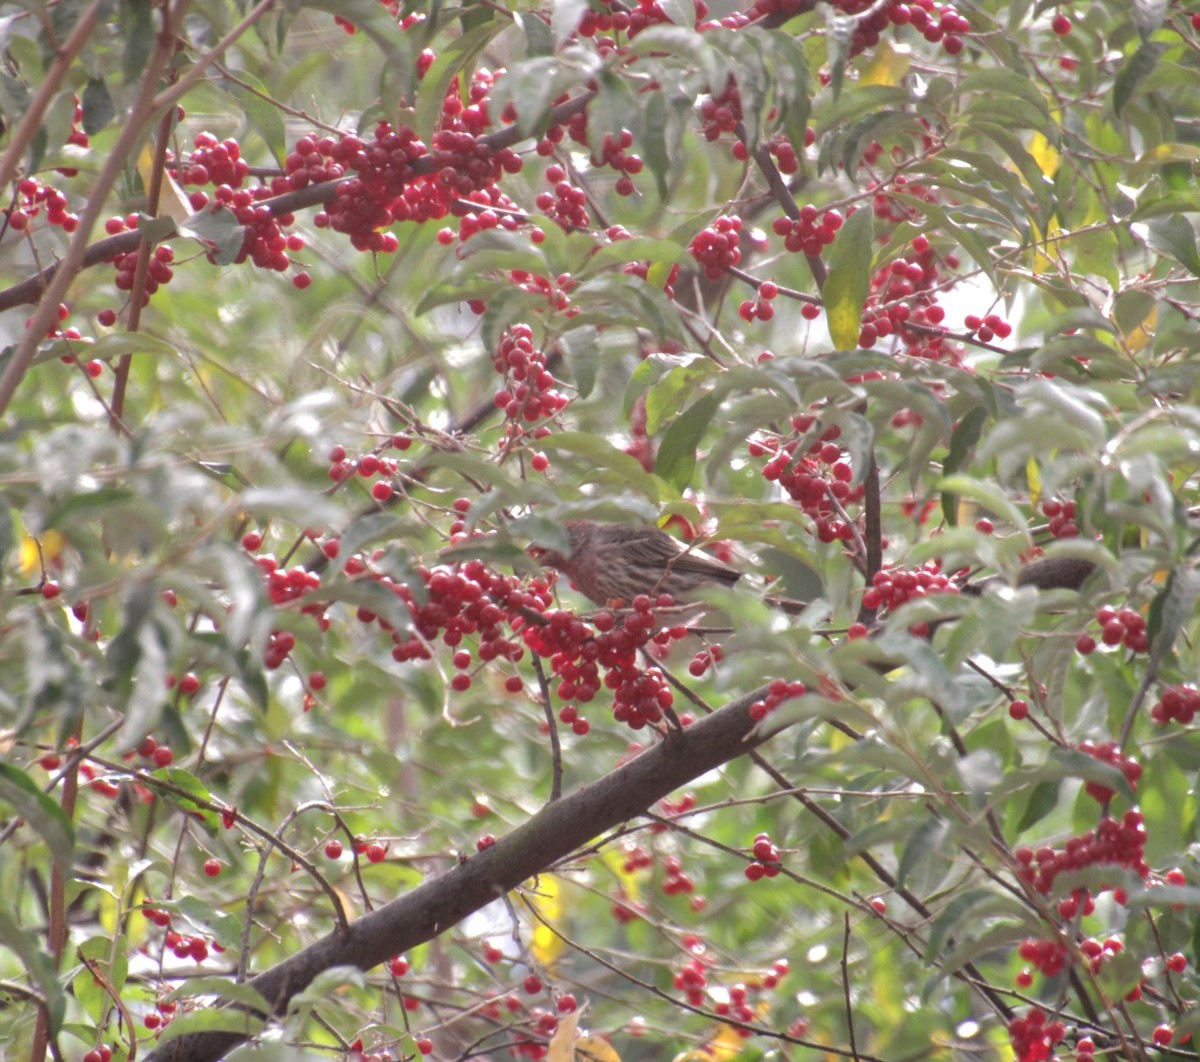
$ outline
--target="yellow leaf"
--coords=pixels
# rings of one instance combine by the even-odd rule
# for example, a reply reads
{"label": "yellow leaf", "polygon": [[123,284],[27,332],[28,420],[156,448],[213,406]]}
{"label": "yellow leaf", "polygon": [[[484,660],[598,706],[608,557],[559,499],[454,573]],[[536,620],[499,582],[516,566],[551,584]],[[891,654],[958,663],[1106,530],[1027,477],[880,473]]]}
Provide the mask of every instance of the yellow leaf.
{"label": "yellow leaf", "polygon": [[575,1062],[621,1062],[619,1054],[606,1040],[595,1036],[582,1036],[575,1043]]}
{"label": "yellow leaf", "polygon": [[65,548],[66,542],[56,530],[48,530],[39,539],[26,535],[22,536],[18,563],[20,573],[24,576],[40,574],[44,565],[48,566],[59,557]]}
{"label": "yellow leaf", "polygon": [[[169,173],[164,172],[158,206],[158,215],[170,218],[178,223],[186,221],[194,212],[187,196]],[[150,188],[153,169],[153,152],[148,143],[139,155],[137,168],[145,188]]]}
{"label": "yellow leaf", "polygon": [[880,40],[874,49],[872,58],[860,75],[859,81],[860,85],[872,85],[897,86],[908,72],[911,60],[911,52],[906,48],[894,48],[885,40]]}
{"label": "yellow leaf", "polygon": [[956,516],[957,526],[961,527],[965,527],[974,523],[978,507],[974,501],[960,496],[958,502],[956,509]]}
{"label": "yellow leaf", "polygon": [[1150,304],[1147,314],[1138,324],[1127,332],[1123,337],[1126,346],[1131,353],[1138,353],[1144,350],[1152,340],[1157,322],[1158,304],[1156,301]]}
{"label": "yellow leaf", "polygon": [[578,1024],[582,1013],[578,1008],[561,1018],[548,1044],[547,1057],[547,1062],[574,1062]]}
{"label": "yellow leaf", "polygon": [[561,884],[558,878],[545,873],[536,880],[536,887],[530,889],[527,895],[528,902],[537,915],[534,926],[530,951],[536,963],[550,967],[567,947],[560,935],[552,930],[551,926],[558,927],[562,921],[564,909]]}
{"label": "yellow leaf", "polygon": [[1036,458],[1030,457],[1026,464],[1026,475],[1029,491],[1031,508],[1037,509],[1042,488],[1040,473],[1040,467]]}
{"label": "yellow leaf", "polygon": [[1048,177],[1053,178],[1059,169],[1060,161],[1060,154],[1041,132],[1034,132],[1028,150],[1043,174]]}

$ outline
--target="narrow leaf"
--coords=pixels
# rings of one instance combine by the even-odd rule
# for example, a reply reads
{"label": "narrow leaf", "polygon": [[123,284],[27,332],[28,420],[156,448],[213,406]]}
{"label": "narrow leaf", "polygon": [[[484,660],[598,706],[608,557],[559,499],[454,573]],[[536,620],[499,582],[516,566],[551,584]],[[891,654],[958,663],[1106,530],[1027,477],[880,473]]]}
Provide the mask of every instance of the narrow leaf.
{"label": "narrow leaf", "polygon": [[686,411],[674,420],[662,439],[658,452],[655,469],[657,474],[681,492],[690,485],[696,462],[696,451],[717,410],[720,400],[716,394],[710,393],[700,398]]}
{"label": "narrow leaf", "polygon": [[861,311],[869,290],[874,231],[873,212],[868,209],[860,209],[850,216],[842,228],[833,246],[829,264],[829,273],[822,293],[825,305],[830,334],[836,347],[843,350],[857,348],[861,322]]}

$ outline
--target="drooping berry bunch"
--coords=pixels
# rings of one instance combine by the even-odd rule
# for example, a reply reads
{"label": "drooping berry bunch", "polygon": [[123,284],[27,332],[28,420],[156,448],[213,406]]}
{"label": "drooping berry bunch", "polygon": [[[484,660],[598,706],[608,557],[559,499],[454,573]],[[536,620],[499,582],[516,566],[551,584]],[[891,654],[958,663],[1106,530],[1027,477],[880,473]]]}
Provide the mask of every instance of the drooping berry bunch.
{"label": "drooping berry bunch", "polygon": [[[1018,950],[1019,956],[1046,977],[1055,977],[1067,963],[1069,958],[1069,951],[1065,941],[1057,939],[1049,940],[1029,938],[1022,942]],[[1018,978],[1018,986],[1027,987],[1033,977],[1029,977],[1024,986]]]}
{"label": "drooping berry bunch", "polygon": [[756,721],[760,721],[765,718],[786,700],[803,696],[807,693],[807,688],[804,683],[797,681],[790,682],[780,679],[775,679],[769,684],[767,695],[751,703],[748,710],[750,717]]}
{"label": "drooping berry bunch", "polygon": [[1013,1018],[1008,1027],[1010,1042],[1018,1062],[1046,1062],[1050,1059],[1056,1045],[1064,1040],[1066,1033],[1065,1025],[1059,1020],[1047,1021],[1044,1011],[1038,1007],[1031,1007],[1023,1017]]}
{"label": "drooping berry bunch", "polygon": [[194,148],[191,153],[176,164],[170,171],[181,185],[226,185],[232,188],[240,188],[249,174],[249,165],[242,159],[239,143],[231,137],[219,142],[216,136],[208,132],[200,132],[193,139]]}
{"label": "drooping berry bunch", "polygon": [[853,470],[846,454],[836,441],[841,435],[840,427],[833,425],[821,431],[816,439],[809,438],[817,419],[814,415],[804,414],[791,418],[792,433],[785,437],[761,433],[748,443],[748,452],[753,458],[771,455],[762,468],[762,476],[770,482],[777,482],[814,522],[814,531],[819,540],[826,543],[853,538],[853,530],[842,515],[846,507],[858,503],[864,495],[863,485],[852,486]]}
{"label": "drooping berry bunch", "polygon": [[942,572],[940,560],[934,560],[914,569],[884,568],[872,576],[872,585],[863,593],[863,607],[872,611],[884,608],[894,609],[907,602],[934,593],[959,593],[959,588]]}
{"label": "drooping berry bunch", "polygon": [[1041,505],[1041,511],[1049,520],[1048,530],[1056,538],[1068,538],[1075,537],[1080,533],[1075,521],[1076,511],[1076,504],[1074,500],[1061,500],[1057,498],[1051,498],[1044,501]]}
{"label": "drooping berry bunch", "polygon": [[568,404],[569,398],[556,389],[557,380],[547,368],[545,353],[535,348],[532,328],[523,322],[510,327],[503,335],[492,360],[495,371],[505,379],[505,386],[492,397],[496,407],[502,410],[507,420],[504,445],[509,445],[526,432],[525,426],[555,416]]}
{"label": "drooping berry bunch", "polygon": [[640,156],[629,151],[633,144],[634,138],[632,132],[623,128],[619,134],[606,133],[599,153],[593,152],[592,163],[594,167],[607,166],[621,174],[615,183],[614,189],[619,196],[631,196],[635,189],[632,178],[642,171],[644,164]]}
{"label": "drooping berry bunch", "polygon": [[[778,218],[772,223],[772,231],[783,239],[786,250],[793,253],[802,253],[811,257],[819,256],[825,248],[833,244],[837,233],[844,223],[844,218],[840,210],[832,209],[822,211],[810,203],[801,207],[799,219],[794,219],[785,215]],[[802,312],[806,317],[815,318],[820,313],[805,312],[802,306]]]}
{"label": "drooping berry bunch", "polygon": [[777,876],[782,869],[780,852],[768,833],[760,833],[755,836],[752,847],[753,860],[747,864],[744,870],[744,876],[751,882],[757,881],[765,877],[770,878]]}
{"label": "drooping berry bunch", "polygon": [[1173,721],[1189,726],[1200,709],[1200,688],[1185,683],[1165,688],[1162,692],[1159,700],[1152,708],[1150,714],[1152,719],[1161,726]]}
{"label": "drooping berry bunch", "polygon": [[711,226],[703,230],[694,237],[689,245],[689,250],[709,279],[719,279],[727,267],[737,265],[741,258],[739,243],[742,220],[734,214],[720,218]]}
{"label": "drooping berry bunch", "polygon": [[[1134,609],[1128,607],[1119,609],[1103,606],[1096,611],[1095,618],[1100,627],[1100,643],[1110,647],[1123,646],[1135,653],[1148,652],[1149,644],[1145,617]],[[1091,634],[1083,633],[1075,640],[1076,651],[1087,656],[1097,648],[1097,641]]]}
{"label": "drooping berry bunch", "polygon": [[50,226],[62,228],[65,233],[73,233],[79,225],[79,215],[67,209],[68,201],[64,193],[34,177],[24,177],[17,184],[17,200],[13,206],[3,211],[6,216],[8,227],[15,231],[27,231],[31,229],[36,219],[44,213],[45,219]]}
{"label": "drooping berry bunch", "polygon": [[664,594],[655,602],[646,595],[637,595],[629,611],[619,614],[604,609],[592,616],[592,627],[570,612],[556,611],[546,612],[546,625],[527,625],[523,631],[525,643],[533,651],[550,660],[553,673],[560,679],[556,695],[564,701],[590,702],[602,687],[613,690],[613,718],[635,730],[661,722],[667,709],[673,706],[673,693],[659,668],[639,666],[639,651],[650,643],[662,647],[688,634],[684,627],[662,627],[654,608],[669,608],[675,602]]}
{"label": "drooping berry bunch", "polygon": [[535,200],[536,207],[565,230],[584,229],[590,226],[591,220],[587,207],[587,196],[583,189],[566,180],[566,171],[561,165],[552,164],[546,168],[545,179],[553,185],[553,192],[544,191],[538,194]]}
{"label": "drooping berry bunch", "polygon": [[[1149,876],[1149,868],[1144,859],[1146,835],[1142,813],[1132,808],[1119,820],[1106,816],[1100,821],[1096,829],[1068,839],[1062,847],[1043,846],[1035,850],[1028,847],[1017,848],[1015,854],[1018,865],[1018,876],[1043,895],[1050,895],[1057,875],[1090,866],[1127,867],[1144,880]],[[1080,897],[1074,895],[1059,905],[1059,912],[1065,917],[1074,917]],[[1085,890],[1079,890],[1083,895],[1084,909],[1087,914],[1092,902]]]}
{"label": "drooping berry bunch", "polygon": [[[1098,744],[1085,740],[1076,746],[1079,751],[1115,767],[1122,772],[1132,789],[1136,792],[1138,782],[1142,774],[1142,766],[1136,759],[1122,755],[1115,741]],[[1086,781],[1085,788],[1087,793],[1102,804],[1108,803],[1116,793],[1111,788],[1095,781]]]}
{"label": "drooping berry bunch", "polygon": [[724,133],[732,133],[742,117],[742,109],[739,89],[735,79],[731,74],[720,91],[711,93],[703,99],[699,107],[699,113],[702,123],[702,130],[706,140],[715,141]]}

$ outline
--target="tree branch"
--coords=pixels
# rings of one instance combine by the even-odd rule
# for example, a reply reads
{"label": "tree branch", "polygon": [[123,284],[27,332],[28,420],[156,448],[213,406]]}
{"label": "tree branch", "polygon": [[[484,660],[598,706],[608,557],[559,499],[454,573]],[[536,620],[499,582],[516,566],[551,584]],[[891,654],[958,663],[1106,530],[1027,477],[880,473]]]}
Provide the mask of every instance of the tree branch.
{"label": "tree branch", "polygon": [[[333,967],[349,965],[365,971],[438,936],[490,902],[562,860],[603,833],[639,815],[679,787],[757,747],[764,739],[752,733],[756,728],[748,707],[767,692],[763,688],[745,695],[680,732],[675,732],[612,773],[548,805],[508,835],[440,876],[351,923],[346,932],[335,931],[248,982],[268,1001],[273,1017],[285,1015],[290,1000],[305,989],[318,974]],[[247,1034],[227,1031],[185,1033],[151,1053],[148,1062],[215,1062],[246,1038]]]}

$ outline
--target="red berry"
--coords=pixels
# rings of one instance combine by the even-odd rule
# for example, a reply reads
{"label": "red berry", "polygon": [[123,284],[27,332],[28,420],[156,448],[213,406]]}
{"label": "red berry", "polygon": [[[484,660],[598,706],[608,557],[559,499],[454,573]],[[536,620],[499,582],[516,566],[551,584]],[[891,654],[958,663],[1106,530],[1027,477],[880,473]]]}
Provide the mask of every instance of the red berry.
{"label": "red berry", "polygon": [[425,1055],[431,1054],[434,1049],[433,1041],[428,1038],[420,1038],[415,1041],[416,1047],[420,1054]]}
{"label": "red berry", "polygon": [[1029,711],[1028,703],[1024,700],[1017,699],[1011,702],[1009,706],[1009,713],[1011,718],[1018,721],[1023,720],[1028,717]]}
{"label": "red berry", "polygon": [[170,765],[173,761],[173,752],[168,746],[158,746],[153,753],[153,759],[157,768],[164,768]]}
{"label": "red berry", "polygon": [[331,839],[325,845],[324,850],[326,857],[332,860],[339,859],[343,853],[343,845],[338,839]]}
{"label": "red berry", "polygon": [[216,877],[220,875],[222,868],[221,862],[215,858],[209,858],[204,864],[204,873],[210,877]]}
{"label": "red berry", "polygon": [[393,489],[390,483],[381,480],[375,483],[372,488],[372,495],[376,501],[383,502],[387,501],[393,494]]}
{"label": "red berry", "polygon": [[1051,24],[1052,31],[1056,34],[1062,36],[1069,34],[1072,28],[1072,23],[1069,17],[1061,13],[1053,17]]}
{"label": "red berry", "polygon": [[523,983],[523,988],[526,993],[532,995],[541,992],[543,986],[540,978],[535,974],[530,974],[525,979]]}

